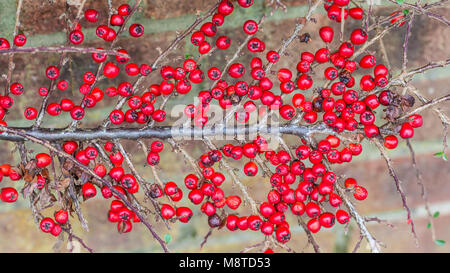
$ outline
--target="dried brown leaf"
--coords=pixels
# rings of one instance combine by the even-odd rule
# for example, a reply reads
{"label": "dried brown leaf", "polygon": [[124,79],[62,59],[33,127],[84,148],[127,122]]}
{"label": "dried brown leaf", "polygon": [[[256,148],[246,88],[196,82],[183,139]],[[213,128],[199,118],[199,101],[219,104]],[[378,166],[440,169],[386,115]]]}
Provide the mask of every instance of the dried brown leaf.
{"label": "dried brown leaf", "polygon": [[50,177],[49,172],[47,168],[45,168],[41,171],[41,175],[45,178],[49,180],[50,180]]}
{"label": "dried brown leaf", "polygon": [[59,191],[63,191],[69,186],[70,182],[70,178],[66,178],[61,180],[60,180],[56,182],[56,189]]}
{"label": "dried brown leaf", "polygon": [[74,164],[72,161],[66,160],[63,165],[64,166],[62,166],[64,170],[70,171],[73,168]]}
{"label": "dried brown leaf", "polygon": [[27,172],[26,172],[23,177],[24,181],[28,182],[32,182],[34,178],[34,177]]}
{"label": "dried brown leaf", "polygon": [[33,192],[37,185],[36,183],[26,183],[24,187],[22,188],[21,192],[24,199],[27,199]]}
{"label": "dried brown leaf", "polygon": [[400,111],[399,107],[393,105],[389,105],[383,110],[385,113],[386,114],[385,119],[386,119],[392,122],[397,118],[400,116]]}
{"label": "dried brown leaf", "polygon": [[49,207],[53,206],[54,202],[58,200],[56,198],[48,189],[46,185],[41,191],[39,195],[39,201],[36,207],[37,207],[38,211],[40,211]]}
{"label": "dried brown leaf", "polygon": [[26,166],[24,166],[24,171],[27,170],[32,170],[36,168],[36,165],[34,160],[31,160],[27,162]]}

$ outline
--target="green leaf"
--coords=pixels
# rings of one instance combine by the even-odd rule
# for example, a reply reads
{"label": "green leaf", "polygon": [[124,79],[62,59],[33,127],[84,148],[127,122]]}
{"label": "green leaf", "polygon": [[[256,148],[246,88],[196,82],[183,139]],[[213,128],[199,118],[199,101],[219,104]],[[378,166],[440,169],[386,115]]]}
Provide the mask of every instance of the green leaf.
{"label": "green leaf", "polygon": [[409,14],[409,10],[407,9],[405,9],[402,11],[404,15],[405,15]]}
{"label": "green leaf", "polygon": [[171,239],[172,241],[172,236],[169,234],[165,234],[164,236],[164,240],[166,244],[170,243]]}
{"label": "green leaf", "polygon": [[442,157],[444,161],[448,161],[447,155],[445,154],[444,153]]}
{"label": "green leaf", "polygon": [[439,211],[436,211],[433,216],[435,218],[439,217],[440,213]]}
{"label": "green leaf", "polygon": [[401,5],[402,4],[404,3],[404,0],[396,0],[397,4]]}
{"label": "green leaf", "polygon": [[427,226],[428,229],[431,228],[431,223],[428,223]]}
{"label": "green leaf", "polygon": [[438,157],[442,157],[444,153],[442,152],[437,152],[439,153],[435,153],[434,156]]}
{"label": "green leaf", "polygon": [[435,240],[436,245],[441,246],[445,245],[446,242],[443,240]]}
{"label": "green leaf", "polygon": [[190,54],[185,54],[185,59],[189,59],[190,58]]}

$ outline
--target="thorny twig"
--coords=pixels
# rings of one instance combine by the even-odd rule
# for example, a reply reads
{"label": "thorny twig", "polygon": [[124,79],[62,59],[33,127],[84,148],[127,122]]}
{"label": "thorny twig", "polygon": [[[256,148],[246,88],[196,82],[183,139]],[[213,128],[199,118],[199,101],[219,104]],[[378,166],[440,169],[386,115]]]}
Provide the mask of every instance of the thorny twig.
{"label": "thorny twig", "polygon": [[431,232],[433,241],[437,240],[436,239],[435,230],[433,222],[433,215],[430,209],[429,205],[428,194],[426,189],[422,175],[417,165],[415,154],[414,150],[409,139],[407,141],[407,145],[410,152],[411,156],[412,165],[416,172],[417,183],[421,189],[421,195],[424,202],[428,217],[428,220],[431,226]]}
{"label": "thorny twig", "polygon": [[389,170],[389,172],[391,176],[394,180],[397,190],[401,197],[403,206],[407,213],[407,218],[408,222],[411,226],[411,231],[413,236],[415,240],[416,245],[418,248],[418,240],[417,235],[415,231],[415,227],[414,222],[411,216],[411,211],[407,204],[406,197],[406,196],[403,189],[401,185],[401,182],[396,173],[393,167],[393,164],[385,149],[378,139],[372,139],[373,143],[375,143],[375,144],[379,150],[382,156],[385,160]]}
{"label": "thorny twig", "polygon": [[[14,52],[11,52],[9,56],[8,67],[8,72],[6,84],[4,94],[6,97],[9,93],[9,86],[11,81],[12,75],[14,68],[15,65],[13,60],[14,56]],[[20,15],[22,8],[23,0],[19,0],[17,4],[16,17],[15,25],[13,35],[14,38],[17,35],[20,24]],[[12,44],[12,49],[16,48],[15,44]]]}

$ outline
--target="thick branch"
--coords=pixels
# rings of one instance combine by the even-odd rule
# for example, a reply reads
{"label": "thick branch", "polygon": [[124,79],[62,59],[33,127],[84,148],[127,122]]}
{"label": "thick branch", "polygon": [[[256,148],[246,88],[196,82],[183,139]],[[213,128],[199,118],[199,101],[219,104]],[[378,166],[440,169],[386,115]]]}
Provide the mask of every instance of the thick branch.
{"label": "thick branch", "polygon": [[[165,139],[169,138],[190,140],[195,139],[200,140],[208,136],[240,136],[260,134],[281,135],[286,134],[304,137],[311,134],[318,133],[330,134],[333,130],[324,124],[318,124],[310,126],[291,125],[273,126],[260,126],[255,125],[248,127],[243,126],[239,127],[221,127],[223,128],[207,127],[202,128],[196,127],[179,127],[163,126],[150,128],[143,130],[136,128],[121,128],[101,130],[96,128],[90,129],[80,129],[73,131],[66,131],[63,129],[57,129],[41,128],[33,130],[28,127],[10,127],[11,130],[20,131],[30,136],[38,138],[42,140],[55,141],[71,140],[76,141],[96,140],[100,139],[104,140],[125,139],[133,140],[145,138],[150,138]],[[0,140],[15,141],[22,141],[27,140],[22,137],[5,132],[0,135]]]}
{"label": "thick branch", "polygon": [[40,46],[42,47],[36,47],[14,48],[0,50],[0,54],[15,53],[32,53],[30,54],[47,52],[48,53],[63,53],[67,52],[72,53],[78,53],[87,54],[94,53],[119,56],[126,58],[131,57],[127,54],[123,53],[113,50],[105,50],[94,48],[72,47],[68,46],[52,47]]}

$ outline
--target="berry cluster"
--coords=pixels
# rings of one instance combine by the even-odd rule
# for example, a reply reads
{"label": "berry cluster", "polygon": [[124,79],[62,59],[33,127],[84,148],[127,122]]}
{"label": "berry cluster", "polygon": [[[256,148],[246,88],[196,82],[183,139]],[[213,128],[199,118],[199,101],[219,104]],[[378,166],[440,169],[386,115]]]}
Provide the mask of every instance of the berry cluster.
{"label": "berry cluster", "polygon": [[40,223],[40,230],[46,233],[50,233],[54,236],[56,237],[60,234],[62,230],[62,226],[63,226],[68,222],[69,216],[68,212],[62,209],[54,213],[54,219],[47,217],[43,218]]}
{"label": "berry cluster", "polygon": [[[8,177],[12,181],[16,181],[21,179],[22,177],[18,171],[14,168],[10,167],[12,166],[8,164],[2,164],[4,165],[0,165],[0,182],[2,181],[4,177]],[[12,203],[17,201],[19,195],[16,189],[12,187],[2,187],[0,190],[0,199],[3,203],[4,202]]]}
{"label": "berry cluster", "polygon": [[[128,110],[117,107],[109,113],[109,121],[114,125],[129,123],[147,124],[166,121],[166,112],[154,106],[160,97],[188,94],[197,85],[209,79],[212,83],[210,90],[203,90],[197,93],[199,104],[186,104],[184,113],[197,128],[208,125],[208,114],[213,98],[223,110],[243,104],[243,109],[233,112],[235,121],[244,124],[249,123],[251,114],[266,115],[278,113],[285,123],[297,117],[308,124],[324,124],[329,131],[315,143],[304,138],[292,151],[284,149],[272,150],[262,135],[242,145],[225,144],[220,149],[208,151],[198,158],[199,175],[189,174],[184,177],[184,187],[174,181],[150,184],[146,193],[159,207],[161,217],[166,220],[188,223],[194,213],[190,207],[175,205],[183,199],[183,187],[187,192],[187,199],[208,217],[208,223],[211,228],[227,227],[229,231],[246,230],[260,231],[265,235],[274,235],[278,242],[285,243],[291,239],[290,224],[286,221],[290,211],[296,217],[307,215],[307,228],[314,234],[322,228],[331,228],[336,223],[347,224],[351,217],[342,205],[343,197],[336,192],[337,174],[330,169],[330,165],[348,163],[362,152],[361,138],[384,138],[384,146],[389,149],[396,148],[399,141],[396,134],[405,139],[414,137],[414,129],[423,126],[422,116],[415,114],[397,122],[401,110],[414,104],[410,99],[387,89],[391,75],[388,69],[371,54],[361,55],[357,49],[367,43],[368,35],[362,27],[352,30],[347,41],[340,41],[333,51],[332,44],[336,44],[333,26],[323,26],[318,32],[324,46],[312,52],[304,51],[299,54],[294,71],[286,67],[279,68],[272,80],[269,74],[271,65],[279,61],[281,53],[274,50],[266,50],[266,43],[257,37],[260,23],[250,19],[243,22],[242,31],[249,37],[245,51],[252,56],[249,63],[232,62],[223,71],[216,66],[204,68],[198,64],[200,58],[216,50],[227,50],[231,45],[231,38],[225,35],[214,38],[227,18],[235,9],[235,2],[244,9],[252,6],[254,0],[222,1],[218,4],[216,13],[189,36],[191,43],[198,48],[199,58],[186,58],[180,66],[163,65],[159,70],[158,80],[141,94],[136,91],[136,84],[125,81],[103,90],[95,86],[101,78],[114,79],[123,71],[130,77],[146,77],[158,66],[131,62],[127,50],[120,47],[112,58],[105,53],[93,52],[90,58],[99,65],[98,75],[85,70],[78,90],[84,96],[79,105],[63,95],[70,82],[60,78],[60,67],[48,66],[44,73],[52,83],[49,88],[39,87],[39,96],[47,97],[52,88],[59,90],[60,101],[47,104],[45,110],[52,117],[68,111],[73,120],[78,121],[84,118],[86,108],[93,108],[105,97],[120,97],[127,102]],[[96,175],[109,181],[117,192],[131,196],[139,192],[140,184],[134,173],[126,173],[123,154],[114,143],[108,141],[102,146],[87,146],[83,142],[65,141],[62,146],[63,151],[72,156],[82,165],[92,168]],[[225,159],[247,160],[241,169],[246,176],[253,177],[260,173],[261,161],[270,169],[270,190],[250,216],[237,212],[242,202],[240,195],[227,195],[221,187],[227,178],[213,166]],[[110,222],[117,223],[117,230],[121,233],[131,232],[133,224],[142,221],[110,188],[91,177],[80,179],[81,175],[76,167],[65,165],[66,174],[78,179],[77,188],[86,201],[96,196],[98,187],[104,199],[112,199],[107,217]],[[134,10],[127,3],[119,6],[107,24],[97,25],[96,35],[114,47],[114,43]],[[326,0],[324,6],[329,19],[338,23],[343,19],[362,20],[364,13],[360,7],[349,7],[349,0]],[[46,153],[37,153],[27,170],[33,173],[37,189],[42,190],[49,180],[47,168],[52,162],[52,157]],[[41,220],[40,229],[57,237],[68,223],[68,211],[62,209],[54,213],[54,219],[46,217]],[[353,178],[345,178],[344,189],[357,200],[365,200],[369,193]],[[158,166],[164,146],[163,142],[156,140],[151,143],[146,159],[150,167]],[[382,125],[377,125],[376,114],[382,108],[387,120],[396,122],[395,133],[383,134]],[[315,90],[309,100],[304,94],[314,86],[313,76],[320,69],[312,70],[323,65],[323,75],[328,84]],[[8,126],[3,119],[13,104],[13,98],[8,95],[0,96],[0,125]],[[6,175],[12,180],[20,180],[25,171],[17,171],[9,165],[0,165],[0,180]],[[69,31],[69,40],[74,46],[83,43],[84,35],[80,23]],[[18,197],[17,190],[9,187],[1,189],[1,201],[14,203]],[[83,14],[87,23],[98,23],[99,11],[88,8]],[[127,29],[132,37],[140,37],[145,33],[142,25],[134,23]],[[9,86],[10,95],[21,96],[26,88],[16,81]],[[34,120],[39,116],[38,110],[28,106],[24,112],[25,119]],[[340,133],[353,131],[362,132],[358,140],[341,139]],[[14,45],[21,48],[26,42],[26,37],[20,33],[14,39]],[[392,24],[404,25],[403,15],[393,14]],[[0,50],[10,48],[9,41],[0,37]],[[100,153],[107,159],[106,166],[97,159]],[[267,111],[257,111],[258,105],[265,106]],[[355,71],[363,72],[359,79]],[[160,201],[164,195],[168,202]],[[291,93],[293,99],[285,99]]]}
{"label": "berry cluster", "polygon": [[[60,92],[60,102],[50,102],[46,107],[46,112],[52,116],[57,116],[63,112],[69,112],[72,119],[77,120],[83,119],[85,114],[85,108],[92,108],[104,98],[105,93],[109,97],[119,96],[128,97],[133,93],[133,88],[129,82],[123,82],[116,87],[112,86],[107,88],[105,92],[95,86],[98,80],[93,72],[84,72],[82,79],[83,83],[79,87],[79,91],[84,97],[79,105],[75,104],[72,99],[63,97],[63,91],[67,90],[69,86],[68,81],[63,79],[57,81],[55,85]],[[96,30],[97,36],[107,42],[114,42],[117,38],[117,32],[112,26],[122,27],[125,22],[131,14],[131,7],[127,4],[122,4],[117,10],[117,14],[113,14],[108,25],[99,25]],[[129,112],[125,115],[120,111],[113,111],[110,116],[111,120],[114,124],[119,124],[127,117],[127,122],[132,122],[137,121],[141,123],[145,123],[153,112],[153,106],[154,100],[151,104],[146,94],[142,99],[138,97],[144,104],[142,111],[137,111],[141,106],[131,108]],[[124,69],[128,76],[147,76],[152,70],[148,64],[142,64],[139,66],[135,63],[128,63],[130,59],[121,55],[117,55],[115,58],[118,64],[126,64]],[[110,79],[117,77],[120,72],[120,68],[115,62],[107,62],[108,55],[103,53],[93,52],[92,57],[93,61],[97,63],[104,63],[103,70],[103,75]],[[76,46],[84,42],[84,36],[81,25],[79,23],[70,31],[69,38],[70,42]],[[14,101],[12,97],[8,96],[0,96],[0,118],[3,119],[6,110],[12,107]],[[50,66],[46,68],[45,74],[49,80],[56,81],[60,76],[60,69],[56,66]],[[90,23],[96,23],[99,18],[99,14],[97,10],[93,9],[87,9],[84,14],[86,21]],[[144,29],[142,25],[138,24],[132,24],[129,28],[129,34],[133,37],[141,37],[144,33]],[[10,93],[17,96],[21,95],[25,90],[22,84],[18,83],[14,83],[10,85]],[[27,107],[24,111],[25,118],[31,120],[36,119],[38,115],[38,110],[33,107]],[[25,44],[26,38],[22,33],[15,37],[14,41],[15,45],[19,47]],[[9,49],[11,44],[5,39],[0,37],[0,49]],[[39,95],[45,97],[50,93],[48,87],[40,87],[38,91]],[[128,52],[124,49],[120,49],[116,51],[127,56]],[[7,125],[4,121],[0,121],[0,124]],[[100,51],[104,48],[96,48]]]}

